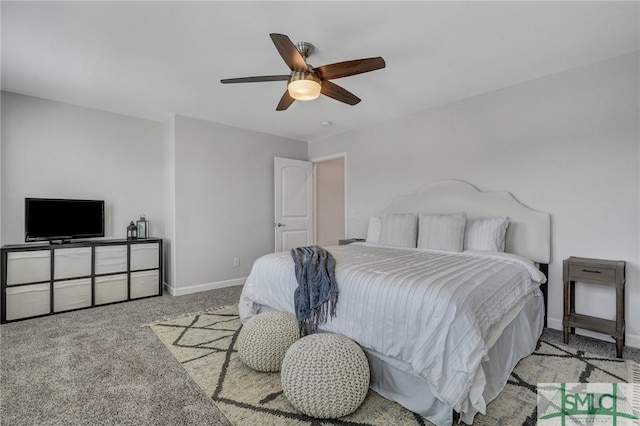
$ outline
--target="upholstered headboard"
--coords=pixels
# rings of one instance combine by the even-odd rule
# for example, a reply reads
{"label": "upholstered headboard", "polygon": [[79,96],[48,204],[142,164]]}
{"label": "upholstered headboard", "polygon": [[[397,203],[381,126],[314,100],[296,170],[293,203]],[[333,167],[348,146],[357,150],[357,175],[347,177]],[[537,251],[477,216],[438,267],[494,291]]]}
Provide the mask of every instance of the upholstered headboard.
{"label": "upholstered headboard", "polygon": [[443,214],[459,212],[466,212],[468,219],[506,216],[509,220],[509,226],[507,231],[505,251],[529,258],[536,262],[546,264],[550,263],[551,236],[550,214],[531,209],[518,202],[509,192],[482,192],[470,184],[459,180],[439,180],[427,184],[414,195],[397,197],[383,213],[414,213]]}

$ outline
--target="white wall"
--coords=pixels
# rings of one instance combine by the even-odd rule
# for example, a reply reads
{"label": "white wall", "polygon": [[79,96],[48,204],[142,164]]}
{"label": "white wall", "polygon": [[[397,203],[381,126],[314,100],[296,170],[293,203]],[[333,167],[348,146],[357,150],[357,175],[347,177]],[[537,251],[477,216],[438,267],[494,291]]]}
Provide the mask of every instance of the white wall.
{"label": "white wall", "polygon": [[[180,294],[233,284],[242,284],[249,273],[254,260],[260,256],[274,251],[274,156],[307,160],[307,143],[180,116],[175,117],[175,257],[175,284],[171,290],[172,294]],[[234,257],[240,259],[240,266],[236,268],[232,265]]]}
{"label": "white wall", "polygon": [[[552,258],[549,282],[549,314],[551,327],[562,329],[562,259],[572,256],[627,260],[626,312],[627,316],[627,344],[640,348],[640,248],[639,55],[635,53],[514,86],[447,105],[311,144],[309,150],[310,158],[341,152],[348,152],[348,211],[356,210],[356,217],[348,220],[349,237],[365,237],[368,216],[381,212],[395,196],[415,193],[424,183],[443,178],[462,179],[485,191],[507,190],[524,204],[552,215]],[[614,295],[612,289],[598,285],[578,290],[577,310],[613,319]]]}
{"label": "white wall", "polygon": [[[2,92],[1,192],[2,212],[2,244],[24,243],[24,197],[37,197],[105,199],[106,238],[125,238],[127,224],[143,212],[150,221],[151,236],[164,238],[165,260],[165,280],[171,293],[177,295],[233,284],[242,284],[256,258],[273,250],[273,160],[274,156],[307,159],[307,143],[178,116],[161,123],[11,93]],[[233,267],[233,258],[240,258],[240,268]]]}
{"label": "white wall", "polygon": [[[508,190],[527,206],[551,213],[553,258],[550,268],[550,326],[560,329],[562,310],[561,260],[571,255],[627,260],[627,344],[640,347],[640,271],[640,179],[638,54],[631,54],[468,99],[311,144],[234,128],[183,117],[160,123],[3,92],[1,109],[2,129],[0,176],[2,244],[24,242],[24,197],[33,196],[105,199],[107,206],[106,236],[110,238],[123,238],[127,223],[143,212],[151,220],[151,235],[169,239],[170,257],[175,259],[169,275],[172,293],[180,294],[243,280],[255,258],[273,250],[273,156],[306,159],[348,152],[348,210],[357,212],[348,222],[349,237],[364,237],[368,217],[381,211],[397,195],[413,193],[426,182],[444,178],[464,179],[482,190]],[[577,296],[583,311],[613,317],[613,295],[609,288],[593,286]],[[232,267],[235,256],[241,260],[239,269]]]}
{"label": "white wall", "polygon": [[105,200],[105,238],[126,238],[126,226],[143,212],[150,221],[151,236],[164,237],[164,205],[165,193],[162,182],[163,152],[161,148],[162,132],[161,123],[10,93],[2,92],[2,142],[1,192],[2,200],[2,234],[0,238],[2,244],[24,243],[24,197],[96,199]]}

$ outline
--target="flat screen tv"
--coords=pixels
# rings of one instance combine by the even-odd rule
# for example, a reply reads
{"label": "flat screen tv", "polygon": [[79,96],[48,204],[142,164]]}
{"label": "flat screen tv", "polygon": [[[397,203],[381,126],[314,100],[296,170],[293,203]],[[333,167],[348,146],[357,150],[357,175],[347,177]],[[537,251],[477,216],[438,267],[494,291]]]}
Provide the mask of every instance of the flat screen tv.
{"label": "flat screen tv", "polygon": [[58,199],[33,198],[25,198],[25,241],[53,241],[57,240],[66,241],[77,238],[104,237],[104,201],[100,200]]}

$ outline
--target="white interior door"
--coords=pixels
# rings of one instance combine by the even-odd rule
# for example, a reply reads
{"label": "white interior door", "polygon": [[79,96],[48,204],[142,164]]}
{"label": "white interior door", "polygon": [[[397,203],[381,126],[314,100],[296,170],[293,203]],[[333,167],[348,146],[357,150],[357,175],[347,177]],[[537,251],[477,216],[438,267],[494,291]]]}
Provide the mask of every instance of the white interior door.
{"label": "white interior door", "polygon": [[295,247],[312,245],[314,241],[313,231],[314,227],[313,190],[313,166],[311,162],[275,157],[274,167],[275,197],[275,251],[288,251]]}

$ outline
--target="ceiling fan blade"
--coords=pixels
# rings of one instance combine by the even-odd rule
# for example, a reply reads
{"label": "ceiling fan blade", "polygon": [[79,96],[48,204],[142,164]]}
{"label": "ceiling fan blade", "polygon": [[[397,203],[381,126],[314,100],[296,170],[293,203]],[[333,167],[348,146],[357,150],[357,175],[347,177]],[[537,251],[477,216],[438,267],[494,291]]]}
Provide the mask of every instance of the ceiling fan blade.
{"label": "ceiling fan blade", "polygon": [[314,69],[314,72],[323,80],[339,78],[372,71],[386,67],[385,60],[381,57],[376,57],[374,58],[369,58],[346,61],[322,66]]}
{"label": "ceiling fan blade", "polygon": [[305,60],[288,36],[281,34],[271,33],[270,36],[275,46],[289,68],[293,71],[309,71],[308,65],[307,65]]}
{"label": "ceiling fan blade", "polygon": [[277,106],[276,111],[282,111],[287,109],[295,100],[294,98],[289,95],[288,90],[285,90],[285,91],[279,102]]}
{"label": "ceiling fan blade", "polygon": [[287,81],[291,75],[272,75],[270,76],[264,76],[246,77],[238,78],[220,79],[221,83],[225,84],[236,83],[262,82],[279,81]]}
{"label": "ceiling fan blade", "polygon": [[355,105],[361,101],[361,99],[345,89],[339,86],[332,82],[327,80],[322,82],[321,93],[326,96],[330,97],[336,100],[346,103],[350,105]]}

